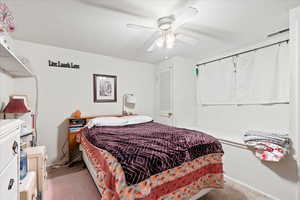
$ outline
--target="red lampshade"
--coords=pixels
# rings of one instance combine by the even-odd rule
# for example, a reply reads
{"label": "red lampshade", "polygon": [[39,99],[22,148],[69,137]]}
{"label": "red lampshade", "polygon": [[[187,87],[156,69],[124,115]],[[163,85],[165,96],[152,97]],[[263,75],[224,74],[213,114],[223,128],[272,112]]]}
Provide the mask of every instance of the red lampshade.
{"label": "red lampshade", "polygon": [[9,103],[6,106],[3,111],[5,113],[25,113],[30,112],[30,109],[29,111],[25,105],[24,100],[25,99],[10,99]]}

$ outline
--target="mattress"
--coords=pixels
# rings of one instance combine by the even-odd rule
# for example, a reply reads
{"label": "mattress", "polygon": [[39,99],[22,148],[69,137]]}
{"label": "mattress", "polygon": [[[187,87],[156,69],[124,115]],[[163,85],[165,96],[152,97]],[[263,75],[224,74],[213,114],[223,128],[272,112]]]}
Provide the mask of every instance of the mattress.
{"label": "mattress", "polygon": [[[173,160],[175,154],[166,153],[167,157],[159,156],[163,160],[158,163],[163,166],[171,164],[170,167],[161,171],[157,171],[145,178],[144,176],[137,182],[129,182],[127,177],[143,175],[144,171],[153,171],[149,165],[136,165],[136,162],[140,161],[144,164],[144,160],[138,159],[131,162],[133,166],[127,167],[120,158],[120,155],[125,156],[125,161],[132,160],[130,150],[127,152],[122,151],[122,144],[124,142],[134,149],[139,149],[139,144],[131,143],[134,139],[129,140],[125,139],[135,134],[130,133],[135,130],[133,126],[115,130],[110,128],[93,131],[91,135],[98,136],[92,140],[84,130],[79,139],[86,158],[85,160],[89,160],[96,172],[95,181],[103,199],[122,199],[131,200],[135,199],[139,200],[170,199],[190,199],[195,195],[207,188],[222,188],[224,183],[223,178],[223,169],[222,160],[223,152],[219,148],[219,143],[212,138],[201,133],[198,133],[201,137],[190,131],[185,129],[172,129],[171,133],[175,132],[179,136],[179,141],[168,140],[165,136],[170,136],[163,131],[162,135],[165,143],[172,142],[166,148],[175,144],[183,142],[187,150],[182,151],[182,145],[170,148],[167,152],[175,150],[175,153],[180,152],[180,159],[184,158],[181,163]],[[145,138],[149,139],[149,135],[143,135],[142,132],[138,134],[139,142],[145,146],[141,138]],[[142,148],[141,152],[142,157],[147,157],[149,153],[148,148]],[[159,149],[159,152],[163,152],[164,148],[154,147]],[[136,166],[142,168],[142,170],[135,171]],[[150,153],[150,158],[157,156]],[[115,131],[118,134],[111,137]],[[106,133],[111,136],[105,138]],[[126,138],[122,138],[122,134],[125,134]],[[134,156],[134,158],[140,158],[141,156]],[[189,136],[186,138],[181,136],[185,135]],[[198,147],[198,143],[204,143]],[[128,176],[128,169],[131,170]],[[142,128],[147,130],[147,126]],[[177,137],[175,134],[171,137]],[[155,130],[149,129],[151,132]],[[186,140],[190,140],[187,144]],[[93,141],[98,139],[98,142]],[[152,142],[157,144],[157,141]],[[201,140],[197,141],[200,137]],[[169,157],[173,158],[168,160]],[[190,137],[192,135],[196,137]]]}

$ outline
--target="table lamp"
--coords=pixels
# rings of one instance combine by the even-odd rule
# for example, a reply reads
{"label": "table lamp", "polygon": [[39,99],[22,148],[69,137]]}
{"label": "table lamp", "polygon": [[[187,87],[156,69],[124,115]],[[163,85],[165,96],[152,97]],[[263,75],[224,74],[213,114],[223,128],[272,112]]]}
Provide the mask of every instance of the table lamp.
{"label": "table lamp", "polygon": [[26,106],[24,102],[24,99],[17,99],[11,98],[9,102],[6,106],[3,111],[4,115],[4,119],[6,119],[6,113],[19,114],[23,113],[27,113],[30,112]]}
{"label": "table lamp", "polygon": [[136,99],[134,95],[135,94],[125,94],[123,97],[123,110],[122,114],[124,115],[128,115],[127,110],[126,112],[126,107],[128,106],[125,106],[129,104],[133,106],[136,104]]}

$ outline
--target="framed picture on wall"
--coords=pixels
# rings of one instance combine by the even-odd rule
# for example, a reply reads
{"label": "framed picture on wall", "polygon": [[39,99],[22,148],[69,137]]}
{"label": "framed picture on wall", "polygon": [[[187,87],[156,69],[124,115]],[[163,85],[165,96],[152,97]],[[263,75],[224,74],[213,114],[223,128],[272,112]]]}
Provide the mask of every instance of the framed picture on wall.
{"label": "framed picture on wall", "polygon": [[94,102],[97,103],[113,102],[117,102],[117,76],[109,75],[98,74],[94,74],[93,77],[93,82],[94,98]]}

